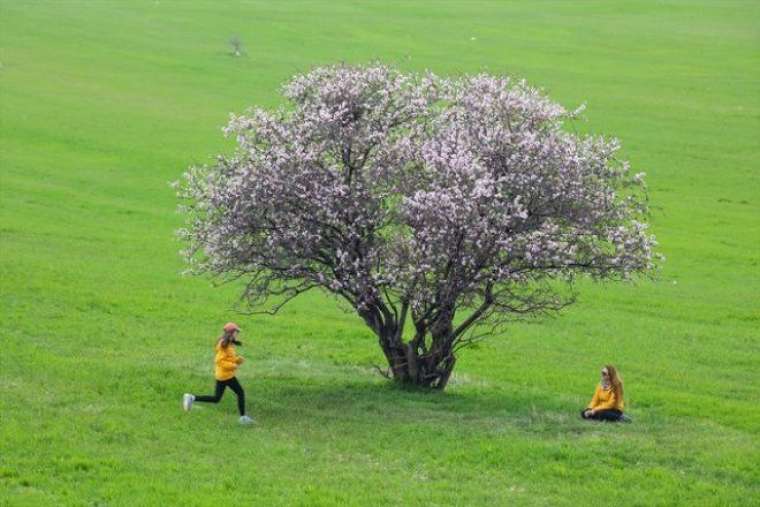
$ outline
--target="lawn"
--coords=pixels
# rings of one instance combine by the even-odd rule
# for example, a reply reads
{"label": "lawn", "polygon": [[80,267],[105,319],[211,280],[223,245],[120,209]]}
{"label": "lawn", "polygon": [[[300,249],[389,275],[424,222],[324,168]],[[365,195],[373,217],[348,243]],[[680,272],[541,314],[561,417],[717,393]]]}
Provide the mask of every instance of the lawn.
{"label": "lawn", "polygon": [[[245,2],[64,0],[43,2],[0,0],[0,505],[600,505],[760,505],[760,75],[760,4],[752,1],[589,1]],[[279,83],[318,64],[375,59],[409,70],[430,69],[442,75],[486,71],[524,77],[570,108],[587,102],[586,120],[575,129],[618,136],[635,170],[648,173],[653,230],[667,259],[656,280],[619,285],[580,284],[580,302],[555,318],[515,323],[477,348],[464,351],[446,392],[430,394],[397,390],[372,369],[383,357],[368,328],[328,296],[308,294],[274,317],[240,315],[233,310],[240,289],[185,276],[174,232],[181,224],[171,183],[191,164],[204,163],[232,146],[220,134],[230,112],[279,104]],[[180,410],[181,393],[211,391],[213,340],[228,319],[240,323],[247,361],[240,373],[257,425],[238,427],[232,393],[218,406],[199,406],[188,414]],[[576,415],[592,394],[601,365],[609,361],[621,368],[632,425],[606,425],[582,422]],[[231,57],[228,42],[235,34],[243,41],[244,55]]]}

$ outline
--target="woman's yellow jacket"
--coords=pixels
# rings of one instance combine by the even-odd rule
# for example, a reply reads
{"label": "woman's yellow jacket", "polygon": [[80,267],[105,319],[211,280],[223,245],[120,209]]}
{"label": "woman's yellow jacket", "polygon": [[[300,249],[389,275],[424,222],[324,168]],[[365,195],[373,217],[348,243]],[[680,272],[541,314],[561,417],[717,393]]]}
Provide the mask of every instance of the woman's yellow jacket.
{"label": "woman's yellow jacket", "polygon": [[236,375],[235,373],[239,365],[243,363],[243,358],[237,355],[234,347],[231,343],[226,347],[222,347],[221,343],[217,343],[215,350],[215,378],[221,381],[228,380]]}
{"label": "woman's yellow jacket", "polygon": [[623,411],[624,403],[623,399],[618,399],[617,394],[613,388],[608,389],[604,389],[600,383],[597,387],[592,399],[587,408],[594,410],[604,410],[615,409]]}

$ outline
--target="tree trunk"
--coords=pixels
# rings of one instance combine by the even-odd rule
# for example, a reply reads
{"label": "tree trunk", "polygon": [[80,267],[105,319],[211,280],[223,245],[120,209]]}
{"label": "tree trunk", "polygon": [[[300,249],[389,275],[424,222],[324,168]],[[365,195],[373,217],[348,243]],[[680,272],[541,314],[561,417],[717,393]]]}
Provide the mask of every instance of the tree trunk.
{"label": "tree trunk", "polygon": [[[451,338],[453,334],[451,319],[453,313],[438,321],[427,331],[419,329],[416,337],[405,344],[401,336],[399,323],[392,320],[383,320],[378,312],[366,311],[361,314],[365,321],[375,332],[390,368],[390,375],[395,382],[404,385],[439,390],[443,390],[447,385],[456,362],[452,347]],[[426,332],[428,332],[432,343],[429,350],[420,347]]]}
{"label": "tree trunk", "polygon": [[400,348],[384,349],[393,379],[400,384],[410,386],[440,390],[446,387],[456,362],[456,358],[448,347],[435,347],[430,351],[420,355],[414,340],[408,343],[402,344]]}

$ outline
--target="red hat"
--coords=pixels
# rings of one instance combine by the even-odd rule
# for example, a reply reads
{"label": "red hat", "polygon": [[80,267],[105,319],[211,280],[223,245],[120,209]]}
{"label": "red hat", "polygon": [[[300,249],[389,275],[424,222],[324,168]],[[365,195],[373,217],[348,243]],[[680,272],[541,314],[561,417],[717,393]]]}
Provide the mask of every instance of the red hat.
{"label": "red hat", "polygon": [[226,332],[240,331],[240,327],[236,324],[232,322],[228,322],[228,323],[224,325],[223,330]]}

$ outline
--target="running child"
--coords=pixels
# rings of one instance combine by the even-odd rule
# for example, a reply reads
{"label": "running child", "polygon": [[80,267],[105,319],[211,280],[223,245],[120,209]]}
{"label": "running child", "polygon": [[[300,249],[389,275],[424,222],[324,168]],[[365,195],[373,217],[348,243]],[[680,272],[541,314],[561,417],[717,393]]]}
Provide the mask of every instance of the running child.
{"label": "running child", "polygon": [[243,345],[237,338],[240,329],[237,324],[231,322],[224,325],[223,329],[224,333],[218,338],[215,348],[215,374],[216,382],[214,395],[196,396],[187,392],[183,397],[183,407],[185,411],[190,411],[194,402],[201,402],[218,403],[221,399],[227,386],[237,395],[238,410],[240,415],[239,424],[251,424],[254,420],[245,414],[245,393],[235,375],[237,369],[245,360],[236,354],[235,345]]}

